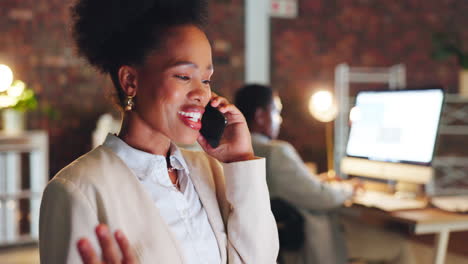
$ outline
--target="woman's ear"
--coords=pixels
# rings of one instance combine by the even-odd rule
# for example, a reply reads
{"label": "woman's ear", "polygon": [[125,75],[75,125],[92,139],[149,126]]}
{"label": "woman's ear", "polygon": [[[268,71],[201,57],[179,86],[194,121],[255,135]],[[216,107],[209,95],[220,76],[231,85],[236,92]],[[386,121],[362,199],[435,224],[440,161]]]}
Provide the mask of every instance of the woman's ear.
{"label": "woman's ear", "polygon": [[122,89],[127,96],[135,96],[137,92],[137,72],[134,68],[130,66],[124,65],[119,68],[118,73],[119,82]]}

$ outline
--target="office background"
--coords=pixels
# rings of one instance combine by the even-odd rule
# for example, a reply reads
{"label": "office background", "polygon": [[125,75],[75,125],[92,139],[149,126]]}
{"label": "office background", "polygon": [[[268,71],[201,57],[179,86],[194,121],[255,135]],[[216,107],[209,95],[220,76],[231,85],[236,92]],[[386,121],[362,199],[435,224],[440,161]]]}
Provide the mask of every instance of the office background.
{"label": "office background", "polygon": [[[321,87],[333,87],[334,68],[337,64],[345,62],[352,66],[385,67],[400,63],[406,64],[408,86],[418,86],[440,83],[451,93],[457,93],[459,67],[454,57],[444,61],[434,60],[431,56],[431,38],[435,32],[454,32],[464,40],[465,49],[468,45],[468,15],[468,0],[434,0],[378,1],[361,0],[347,1],[323,1],[298,0],[298,18],[271,18],[271,85],[280,91],[284,106],[284,123],[280,138],[290,141],[306,160],[317,162],[321,171],[326,169],[324,130],[323,124],[313,119],[307,111],[307,100],[313,91]],[[69,1],[57,0],[3,0],[0,4],[0,61],[12,67],[15,77],[24,81],[37,92],[41,108],[55,109],[59,115],[53,117],[40,110],[28,113],[28,127],[32,129],[47,129],[50,136],[50,171],[52,176],[64,166],[91,148],[91,134],[100,115],[111,110],[112,106],[104,98],[109,97],[113,90],[107,78],[100,76],[75,56],[69,32]],[[244,74],[244,0],[215,0],[210,2],[210,35],[213,45],[215,70],[213,88],[230,98],[235,90],[243,84]],[[367,89],[376,87],[352,85],[350,90]],[[456,145],[452,139],[443,145]],[[301,129],[296,128],[296,124],[301,124]],[[457,151],[448,147],[447,151]]]}
{"label": "office background", "polygon": [[[402,1],[364,0],[298,0],[298,18],[271,18],[271,86],[278,89],[283,100],[283,123],[280,138],[291,142],[306,161],[317,162],[320,172],[326,169],[325,125],[313,119],[307,111],[308,98],[317,88],[333,88],[335,66],[344,62],[352,66],[369,67],[386,67],[401,63],[406,66],[406,78],[408,86],[416,87],[432,84],[440,84],[450,93],[458,93],[458,75],[460,67],[454,57],[444,61],[438,61],[431,57],[433,34],[439,32],[452,32],[461,38],[465,50],[468,50],[468,0],[406,0]],[[21,79],[37,93],[40,108],[27,114],[28,129],[40,129],[48,131],[50,143],[50,177],[78,157],[91,149],[91,136],[100,115],[114,110],[108,99],[113,91],[110,81],[75,56],[69,30],[69,10],[70,0],[0,0],[0,63],[10,65],[15,75],[15,79]],[[244,34],[244,19],[245,5],[244,0],[210,0],[211,11],[209,36],[212,41],[215,69],[213,88],[230,99],[244,81]],[[463,151],[460,146],[467,146],[466,137],[450,136],[439,141],[439,151],[446,155],[456,155]],[[468,255],[466,243],[452,245],[453,252]],[[350,89],[352,94],[361,89],[370,89],[382,87],[369,85],[360,86],[353,84]],[[466,241],[466,232],[454,235],[456,241]],[[431,237],[424,238],[427,242],[431,241]]]}

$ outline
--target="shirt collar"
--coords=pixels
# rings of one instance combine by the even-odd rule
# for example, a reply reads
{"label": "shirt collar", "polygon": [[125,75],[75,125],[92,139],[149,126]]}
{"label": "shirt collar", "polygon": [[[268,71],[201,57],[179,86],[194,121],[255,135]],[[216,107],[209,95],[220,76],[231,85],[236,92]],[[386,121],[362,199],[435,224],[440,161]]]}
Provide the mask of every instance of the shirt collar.
{"label": "shirt collar", "polygon": [[175,144],[171,142],[170,151],[170,160],[171,166],[178,170],[183,170],[188,174],[189,172],[188,167],[186,163],[185,159],[184,159],[179,147]]}
{"label": "shirt collar", "polygon": [[[160,155],[156,155],[136,149],[130,146],[125,142],[116,136],[109,133],[104,141],[103,145],[110,148],[115,154],[121,158],[124,162],[136,175],[139,179],[143,181],[152,175],[157,178],[157,180],[166,185],[168,178],[158,179],[163,176],[162,173],[154,173],[158,171],[167,171],[166,157]],[[179,148],[175,144],[171,142],[170,149],[170,154],[169,161],[172,167],[178,170],[183,170],[188,176],[189,171],[186,163]],[[168,173],[164,173],[165,176]]]}

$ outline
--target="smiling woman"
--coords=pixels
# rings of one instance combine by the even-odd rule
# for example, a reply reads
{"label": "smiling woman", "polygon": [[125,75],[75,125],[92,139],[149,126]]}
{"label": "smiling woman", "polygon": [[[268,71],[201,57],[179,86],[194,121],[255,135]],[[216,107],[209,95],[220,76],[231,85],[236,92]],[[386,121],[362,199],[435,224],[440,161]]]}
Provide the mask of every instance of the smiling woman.
{"label": "smiling woman", "polygon": [[[196,115],[200,117],[211,97],[211,93],[209,81],[213,71],[210,45],[204,33],[197,27],[193,25],[182,25],[168,29],[167,36],[164,45],[164,52],[152,51],[143,65],[135,67],[124,65],[118,72],[121,87],[125,94],[133,99],[135,105],[133,111],[129,111],[125,116],[121,133],[122,139],[134,142],[139,148],[149,152],[160,151],[159,148],[167,148],[169,139],[177,143],[188,144],[194,143],[198,136],[201,125],[201,118],[195,119],[190,117]],[[153,143],[147,139],[162,139],[166,144],[159,141]],[[165,155],[164,151],[157,154]],[[153,137],[156,132],[159,137]]]}
{"label": "smiling woman", "polygon": [[[205,263],[275,263],[278,249],[278,241],[275,222],[270,209],[268,192],[265,180],[265,160],[253,155],[250,136],[245,119],[238,109],[225,99],[211,92],[210,81],[213,70],[210,44],[203,30],[206,10],[206,2],[191,0],[156,1],[144,0],[79,0],[73,8],[73,33],[79,53],[104,74],[109,74],[116,89],[117,100],[124,116],[119,135],[108,135],[104,143],[60,171],[51,181],[44,192],[40,218],[40,254],[42,263],[77,263],[80,259],[85,263]],[[201,120],[207,103],[216,108],[226,117],[227,125],[219,146],[213,149],[200,134]],[[190,144],[199,141],[205,152],[192,152],[177,148],[175,143]]]}

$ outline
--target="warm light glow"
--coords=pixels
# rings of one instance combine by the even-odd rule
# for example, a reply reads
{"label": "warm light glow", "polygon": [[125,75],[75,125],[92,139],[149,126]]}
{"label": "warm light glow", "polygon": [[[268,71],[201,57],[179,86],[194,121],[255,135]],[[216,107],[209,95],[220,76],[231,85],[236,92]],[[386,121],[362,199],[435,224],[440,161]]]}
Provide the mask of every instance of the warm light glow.
{"label": "warm light glow", "polygon": [[320,92],[316,92],[312,97],[312,103],[317,110],[321,111],[325,111],[329,110],[332,106],[333,102],[332,103],[333,97],[333,95],[328,91],[318,91]]}
{"label": "warm light glow", "polygon": [[354,107],[350,110],[349,119],[351,123],[357,122],[357,121],[361,120],[361,112],[359,108],[355,106],[356,107]]}
{"label": "warm light glow", "polygon": [[338,112],[338,109],[332,93],[328,91],[319,91],[312,95],[309,101],[309,111],[313,117],[322,122],[329,122],[335,119]]}
{"label": "warm light glow", "polygon": [[0,108],[5,108],[13,106],[18,102],[18,99],[16,97],[12,97],[5,95],[0,95]]}
{"label": "warm light glow", "polygon": [[6,65],[2,64],[0,64],[0,92],[4,92],[5,91],[11,86],[13,79],[13,73],[11,69]]}
{"label": "warm light glow", "polygon": [[25,83],[19,80],[18,80],[14,82],[7,91],[7,94],[12,97],[17,97],[21,95],[25,89]]}

